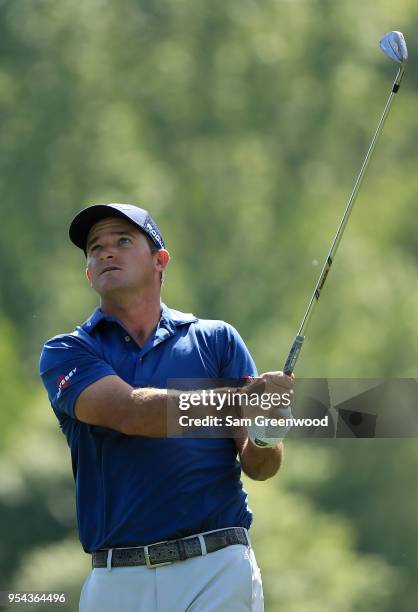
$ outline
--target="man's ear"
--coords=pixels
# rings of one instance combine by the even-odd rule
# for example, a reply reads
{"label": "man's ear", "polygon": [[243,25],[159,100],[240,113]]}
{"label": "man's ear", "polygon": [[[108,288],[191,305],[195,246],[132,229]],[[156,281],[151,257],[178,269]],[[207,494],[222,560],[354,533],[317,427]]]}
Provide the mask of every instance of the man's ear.
{"label": "man's ear", "polygon": [[92,284],[90,271],[89,271],[88,267],[86,267],[85,274],[87,279],[89,283],[91,288],[93,288],[93,284]]}
{"label": "man's ear", "polygon": [[163,271],[168,264],[170,260],[170,256],[169,252],[165,249],[161,249],[155,254],[157,255],[156,260],[157,268],[159,271]]}

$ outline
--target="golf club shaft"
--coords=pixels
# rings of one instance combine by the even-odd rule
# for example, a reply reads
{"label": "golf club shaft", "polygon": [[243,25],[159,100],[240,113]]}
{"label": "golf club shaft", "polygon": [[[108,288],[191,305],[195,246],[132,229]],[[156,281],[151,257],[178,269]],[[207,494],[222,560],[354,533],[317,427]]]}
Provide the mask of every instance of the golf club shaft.
{"label": "golf club shaft", "polygon": [[383,112],[378,124],[349,199],[346,208],[326,259],[299,329],[289,353],[283,370],[285,374],[289,375],[293,372],[302,347],[307,327],[312,317],[313,312],[325,283],[353,207],[369,162],[391,106],[393,99],[399,88],[404,71],[403,65],[401,65],[396,76],[390,93]]}

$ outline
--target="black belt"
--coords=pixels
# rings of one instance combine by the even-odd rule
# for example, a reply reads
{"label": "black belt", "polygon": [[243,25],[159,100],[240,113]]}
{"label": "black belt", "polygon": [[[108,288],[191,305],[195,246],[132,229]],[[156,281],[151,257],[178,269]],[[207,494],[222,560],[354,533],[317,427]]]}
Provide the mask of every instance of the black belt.
{"label": "black belt", "polygon": [[[113,548],[111,554],[111,567],[123,567],[145,565],[149,568],[153,568],[205,554],[198,535],[134,548]],[[245,528],[240,527],[233,527],[202,534],[207,554],[234,544],[250,545]],[[106,568],[108,564],[109,549],[92,552],[92,568]]]}

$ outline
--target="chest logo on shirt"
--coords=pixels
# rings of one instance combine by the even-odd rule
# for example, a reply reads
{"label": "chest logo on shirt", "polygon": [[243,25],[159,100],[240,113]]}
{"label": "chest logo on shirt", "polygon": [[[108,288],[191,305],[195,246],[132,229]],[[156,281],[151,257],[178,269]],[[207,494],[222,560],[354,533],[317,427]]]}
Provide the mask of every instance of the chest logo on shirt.
{"label": "chest logo on shirt", "polygon": [[57,380],[58,388],[58,392],[57,396],[59,397],[63,389],[64,389],[68,386],[71,379],[73,377],[77,370],[77,368],[73,368],[68,374],[62,375],[60,375]]}

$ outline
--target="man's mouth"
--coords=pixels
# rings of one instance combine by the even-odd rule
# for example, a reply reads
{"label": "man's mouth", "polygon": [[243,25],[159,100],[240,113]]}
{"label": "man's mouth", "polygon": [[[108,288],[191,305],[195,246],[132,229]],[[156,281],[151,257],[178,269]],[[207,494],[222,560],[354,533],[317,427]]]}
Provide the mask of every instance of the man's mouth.
{"label": "man's mouth", "polygon": [[103,273],[110,271],[119,270],[121,269],[115,266],[108,266],[110,267],[106,267],[100,274],[100,275],[105,274]]}

